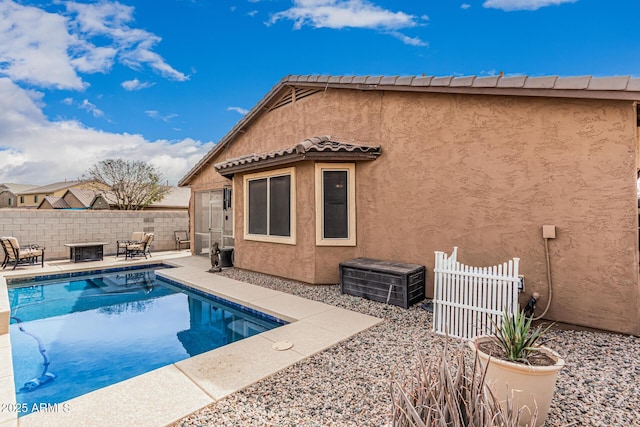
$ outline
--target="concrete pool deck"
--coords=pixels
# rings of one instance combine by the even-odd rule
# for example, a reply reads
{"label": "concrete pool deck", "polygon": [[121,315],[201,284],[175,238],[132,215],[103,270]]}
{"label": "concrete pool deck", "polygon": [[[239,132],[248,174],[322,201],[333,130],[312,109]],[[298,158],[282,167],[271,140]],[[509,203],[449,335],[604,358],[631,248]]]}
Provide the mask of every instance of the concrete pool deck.
{"label": "concrete pool deck", "polygon": [[[205,257],[190,256],[184,251],[156,252],[150,260],[125,260],[121,258],[105,257],[104,261],[75,264],[65,260],[46,262],[44,269],[38,266],[20,267],[13,272],[6,270],[0,272],[0,402],[3,406],[0,412],[0,427],[19,426],[121,426],[125,425],[148,426],[166,426],[197,410],[267,377],[379,323],[381,319],[209,273],[210,261]],[[15,404],[15,394],[8,327],[9,308],[5,277],[22,277],[127,265],[155,263],[160,261],[178,268],[159,271],[159,275],[291,322],[286,325],[112,385],[70,400],[62,404],[18,418],[8,405]],[[292,348],[285,350],[277,349],[280,343],[292,343]]]}

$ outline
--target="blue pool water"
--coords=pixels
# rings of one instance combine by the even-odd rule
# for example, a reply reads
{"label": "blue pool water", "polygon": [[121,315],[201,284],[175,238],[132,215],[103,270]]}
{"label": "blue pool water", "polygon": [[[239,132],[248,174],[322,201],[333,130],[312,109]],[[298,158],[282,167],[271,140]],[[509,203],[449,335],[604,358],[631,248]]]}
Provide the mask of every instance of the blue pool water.
{"label": "blue pool water", "polygon": [[20,416],[43,404],[56,404],[92,391],[285,324],[283,321],[156,276],[153,268],[123,271],[104,272],[64,278],[58,275],[52,280],[42,276],[32,281],[9,281],[9,296],[11,307],[10,337],[12,346],[15,384]]}

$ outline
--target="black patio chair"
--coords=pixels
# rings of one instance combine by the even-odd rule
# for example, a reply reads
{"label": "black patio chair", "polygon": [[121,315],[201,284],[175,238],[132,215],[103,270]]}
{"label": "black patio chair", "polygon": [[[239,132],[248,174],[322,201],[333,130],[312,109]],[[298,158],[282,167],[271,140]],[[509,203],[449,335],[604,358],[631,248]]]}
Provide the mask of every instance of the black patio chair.
{"label": "black patio chair", "polygon": [[13,264],[13,270],[15,270],[18,265],[37,265],[39,257],[42,268],[44,265],[44,260],[45,248],[37,245],[28,245],[21,248],[16,237],[0,237],[0,244],[3,248],[4,252],[4,259],[2,265],[2,269],[5,269],[8,264]]}
{"label": "black patio chair", "polygon": [[120,240],[116,241],[117,248],[116,249],[116,257],[122,254],[126,254],[126,249],[127,245],[136,244],[141,242],[144,238],[145,232],[133,232],[131,238],[128,240]]}
{"label": "black patio chair", "polygon": [[152,241],[154,237],[154,233],[146,233],[141,242],[127,244],[125,250],[125,259],[132,258],[136,256],[144,256],[147,260],[147,255],[151,256],[150,251]]}

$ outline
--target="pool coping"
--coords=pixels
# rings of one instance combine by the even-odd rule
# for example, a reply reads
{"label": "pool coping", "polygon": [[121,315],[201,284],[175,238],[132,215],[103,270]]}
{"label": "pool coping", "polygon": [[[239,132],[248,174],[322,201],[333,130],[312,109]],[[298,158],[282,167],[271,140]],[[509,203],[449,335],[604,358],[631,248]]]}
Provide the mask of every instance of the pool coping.
{"label": "pool coping", "polygon": [[[161,262],[177,268],[158,270],[157,275],[279,318],[291,323],[231,344],[149,372],[78,397],[53,407],[47,407],[18,419],[15,411],[0,411],[0,427],[17,426],[65,426],[73,425],[120,426],[125,425],[148,426],[163,426],[168,425],[216,401],[226,397],[377,324],[381,319],[278,291],[208,273],[209,261],[206,257],[186,256],[182,253],[181,257],[167,257]],[[0,274],[0,364],[11,367],[11,352],[8,331],[9,316],[6,277],[24,277],[63,272],[90,270],[125,265],[119,260],[110,260],[105,257],[104,261],[79,266],[60,263],[51,271],[30,268],[19,273]],[[0,369],[0,403],[16,403],[12,369]],[[154,254],[154,259],[135,263],[140,264],[157,263],[160,257]],[[294,344],[290,349],[280,350],[282,342]]]}

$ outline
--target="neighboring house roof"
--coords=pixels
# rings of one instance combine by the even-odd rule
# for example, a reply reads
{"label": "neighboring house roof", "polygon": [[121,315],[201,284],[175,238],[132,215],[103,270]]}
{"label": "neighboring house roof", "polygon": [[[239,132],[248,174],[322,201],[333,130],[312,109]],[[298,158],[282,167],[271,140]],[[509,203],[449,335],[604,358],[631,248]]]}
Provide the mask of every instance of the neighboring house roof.
{"label": "neighboring house roof", "polygon": [[96,195],[96,191],[87,189],[69,188],[62,198],[66,198],[68,194],[72,195],[85,207],[90,207]]}
{"label": "neighboring house roof", "polygon": [[51,193],[57,191],[63,190],[68,188],[73,187],[82,183],[82,181],[62,181],[64,182],[59,182],[43,186],[32,188],[18,193],[22,195],[32,194]]}
{"label": "neighboring house roof", "polygon": [[[189,188],[181,187],[171,187],[169,191],[162,200],[152,203],[147,209],[151,208],[174,209],[188,209],[190,200],[191,193]],[[88,206],[93,206],[101,199],[105,201],[112,207],[118,204],[112,192],[108,191],[103,191],[105,192],[96,193]]]}
{"label": "neighboring house roof", "polygon": [[38,207],[38,209],[44,208],[43,207],[43,205],[47,204],[51,206],[51,208],[56,209],[69,209],[70,205],[61,197],[51,196],[46,196],[42,201]]}
{"label": "neighboring house roof", "polygon": [[[628,76],[606,77],[581,76],[575,77],[544,76],[540,77],[518,76],[493,76],[487,77],[467,76],[463,77],[407,76],[340,76],[318,75],[289,75],[280,80],[180,181],[178,186],[184,186],[215,158],[217,154],[233,141],[238,134],[262,113],[278,107],[296,99],[330,88],[338,88],[364,91],[368,90],[443,93],[545,97],[586,98],[640,101],[640,78],[632,78]],[[290,94],[292,88],[296,89]]]}
{"label": "neighboring house roof", "polygon": [[37,187],[37,186],[29,184],[2,183],[4,184],[0,184],[0,192],[4,191],[8,191],[14,194],[17,194],[21,192],[29,190],[29,189]]}
{"label": "neighboring house roof", "polygon": [[96,193],[90,204],[90,208],[96,208],[97,204],[101,209],[103,204],[107,205],[107,206],[111,207],[116,205],[116,201],[111,192],[99,192],[101,193]]}
{"label": "neighboring house roof", "polygon": [[217,172],[226,177],[230,177],[235,173],[300,161],[313,159],[318,160],[372,160],[378,157],[381,152],[380,146],[363,146],[335,141],[329,136],[323,136],[306,139],[295,146],[286,149],[260,154],[251,154],[219,163],[214,165]]}
{"label": "neighboring house roof", "polygon": [[178,187],[171,187],[168,193],[164,196],[162,200],[153,203],[148,207],[153,208],[188,208],[190,200],[191,194],[190,188]]}

